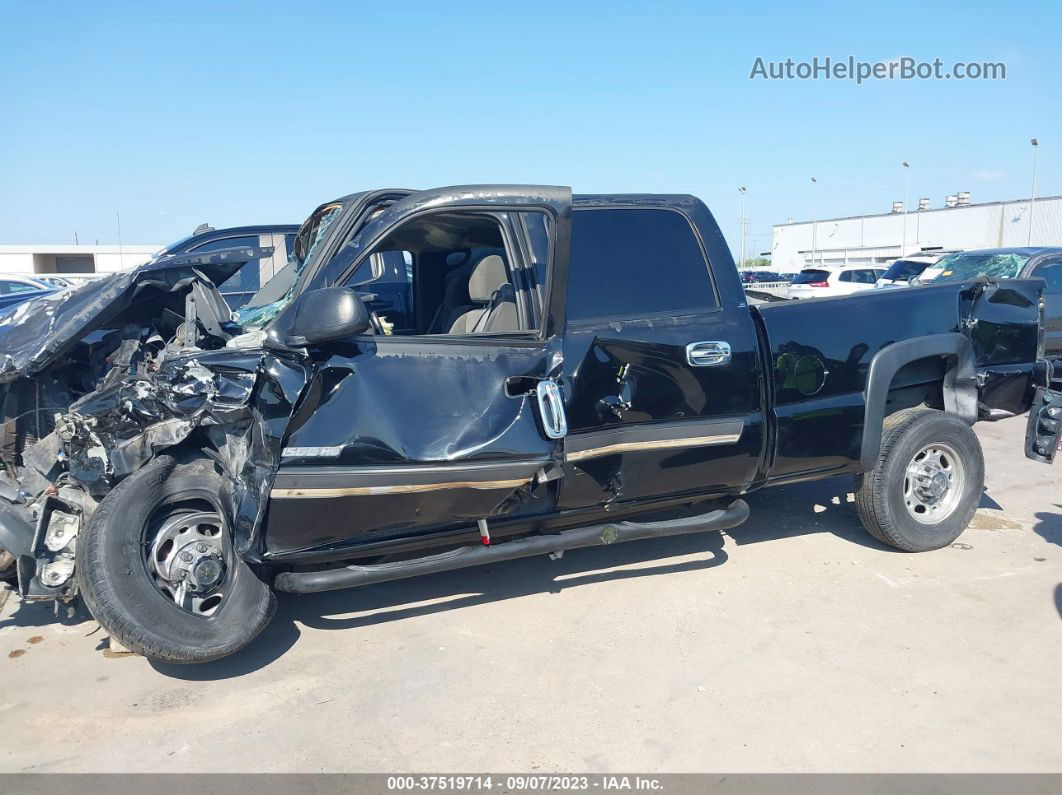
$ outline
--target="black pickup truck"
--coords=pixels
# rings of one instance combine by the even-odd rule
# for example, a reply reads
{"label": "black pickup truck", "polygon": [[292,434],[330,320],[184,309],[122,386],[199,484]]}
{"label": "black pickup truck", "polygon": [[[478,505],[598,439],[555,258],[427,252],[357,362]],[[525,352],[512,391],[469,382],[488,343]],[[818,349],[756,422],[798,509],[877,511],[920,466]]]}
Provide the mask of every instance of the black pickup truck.
{"label": "black pickup truck", "polygon": [[[857,476],[857,510],[869,533],[902,551],[931,550],[951,543],[969,523],[981,496],[985,463],[972,424],[1036,410],[1026,451],[1041,460],[1053,459],[1062,414],[1043,353],[1042,280],[982,280],[836,299],[750,307],[718,226],[701,200],[685,195],[572,195],[568,188],[513,185],[362,192],[321,205],[301,227],[294,244],[291,279],[230,315],[211,285],[262,253],[250,247],[167,257],[0,322],[0,378],[6,385],[0,490],[0,544],[17,558],[18,588],[25,599],[72,599],[78,592],[107,631],[128,648],[160,660],[195,662],[220,658],[247,645],[274,614],[274,591],[316,592],[598,544],[734,527],[749,516],[743,495],[765,486],[850,474]],[[398,273],[409,288],[402,308],[376,288]]]}

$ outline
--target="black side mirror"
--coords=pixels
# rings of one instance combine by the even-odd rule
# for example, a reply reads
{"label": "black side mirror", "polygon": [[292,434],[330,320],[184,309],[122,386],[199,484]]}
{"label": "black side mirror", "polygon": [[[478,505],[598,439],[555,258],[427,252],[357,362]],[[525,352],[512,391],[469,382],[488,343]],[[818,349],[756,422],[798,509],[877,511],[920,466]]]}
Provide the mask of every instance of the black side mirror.
{"label": "black side mirror", "polygon": [[314,345],[362,334],[371,329],[371,321],[368,309],[359,297],[351,289],[343,287],[326,287],[306,292],[298,299],[291,334],[291,342],[298,345]]}

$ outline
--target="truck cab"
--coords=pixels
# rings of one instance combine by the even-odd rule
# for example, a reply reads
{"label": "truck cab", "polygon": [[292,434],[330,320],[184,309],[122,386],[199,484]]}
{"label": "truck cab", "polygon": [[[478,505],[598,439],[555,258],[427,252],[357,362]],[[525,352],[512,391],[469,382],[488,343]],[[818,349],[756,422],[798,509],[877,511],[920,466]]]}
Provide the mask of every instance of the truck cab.
{"label": "truck cab", "polygon": [[[498,534],[510,523],[561,513],[621,513],[653,503],[742,492],[761,476],[765,428],[762,365],[754,320],[745,307],[742,287],[732,265],[716,274],[708,263],[726,250],[704,205],[691,197],[571,196],[563,189],[505,195],[418,198],[416,207],[390,206],[371,228],[362,229],[305,283],[364,289],[375,326],[392,328],[359,344],[326,351],[307,391],[306,420],[289,435],[274,484],[266,532],[267,555],[284,558],[316,544],[345,544],[422,532],[458,529],[472,517],[495,516]],[[413,323],[401,329],[376,302],[371,285],[354,278],[362,263],[375,257],[401,258],[408,263]],[[294,305],[270,326],[269,337],[290,346],[297,309]],[[536,399],[547,381],[563,396],[562,416],[544,415]],[[554,484],[529,499],[519,497],[541,471],[556,469]],[[327,513],[345,520],[321,523]]]}

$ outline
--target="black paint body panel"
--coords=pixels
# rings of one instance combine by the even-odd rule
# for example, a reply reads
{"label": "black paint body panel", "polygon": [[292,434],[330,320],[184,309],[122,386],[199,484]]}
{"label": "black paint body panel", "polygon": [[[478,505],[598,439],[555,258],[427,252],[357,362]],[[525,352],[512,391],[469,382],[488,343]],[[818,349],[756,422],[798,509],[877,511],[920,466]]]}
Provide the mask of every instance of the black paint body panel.
{"label": "black paint body panel", "polygon": [[[1027,409],[1031,395],[1028,379],[1037,356],[1038,294],[1041,285],[1034,281],[1011,280],[995,285],[975,282],[926,286],[907,290],[864,291],[850,296],[773,304],[756,308],[765,325],[774,377],[773,402],[779,440],[770,480],[788,480],[859,471],[867,377],[874,355],[900,341],[940,334],[965,333],[973,344],[974,363],[980,368],[995,366],[1003,383],[995,385],[988,399],[993,406],[1019,413]],[[820,363],[826,375],[810,382],[794,371],[805,357]],[[1004,380],[1000,368],[1013,366],[1019,369]]]}

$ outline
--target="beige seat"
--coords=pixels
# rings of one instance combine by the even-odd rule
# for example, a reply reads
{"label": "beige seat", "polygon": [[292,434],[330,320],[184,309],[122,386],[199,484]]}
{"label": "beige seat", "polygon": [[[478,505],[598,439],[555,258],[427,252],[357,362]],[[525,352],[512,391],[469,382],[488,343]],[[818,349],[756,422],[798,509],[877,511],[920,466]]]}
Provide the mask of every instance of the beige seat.
{"label": "beige seat", "polygon": [[467,296],[467,286],[470,275],[479,261],[478,259],[463,264],[445,275],[443,290],[443,299],[430,326],[429,334],[440,334],[447,333],[458,316],[474,307],[469,306]]}
{"label": "beige seat", "polygon": [[472,306],[457,316],[447,333],[458,334],[498,331],[514,331],[519,329],[514,289],[509,282],[504,260],[499,255],[489,255],[478,262],[471,272],[468,284],[468,292]]}

